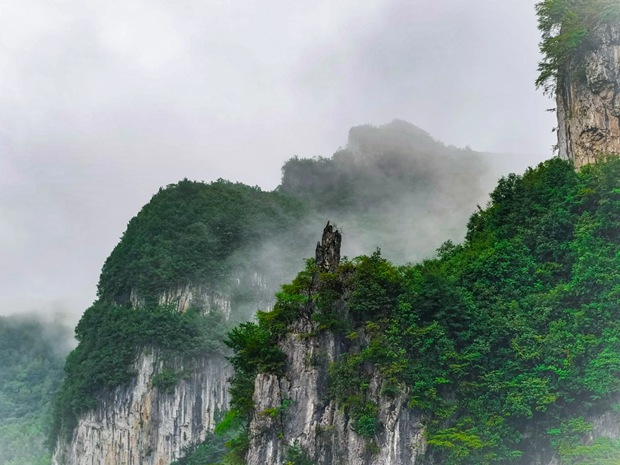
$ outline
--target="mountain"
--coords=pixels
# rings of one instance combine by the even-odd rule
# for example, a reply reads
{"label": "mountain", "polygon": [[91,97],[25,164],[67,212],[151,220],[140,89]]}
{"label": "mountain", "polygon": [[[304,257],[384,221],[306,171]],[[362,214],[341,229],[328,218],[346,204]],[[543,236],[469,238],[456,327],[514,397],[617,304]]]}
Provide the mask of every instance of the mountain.
{"label": "mountain", "polygon": [[280,243],[283,251],[291,238],[287,233],[287,225],[294,224],[304,216],[304,206],[282,194],[263,192],[259,189],[222,180],[209,184],[184,180],[160,190],[129,224],[119,243],[104,264],[98,288],[98,300],[85,312],[76,329],[77,347],[67,358],[66,377],[57,399],[53,437],[59,441],[53,463],[168,463],[180,455],[185,447],[200,441],[213,428],[228,404],[227,379],[231,374],[221,339],[234,324],[249,319],[257,307],[269,308],[275,284],[270,278],[280,279],[280,270],[263,260],[267,242]]}
{"label": "mountain", "polygon": [[[487,163],[484,154],[444,146],[413,125],[398,121],[381,127],[364,126],[352,129],[348,147],[328,159],[291,159],[283,169],[282,184],[274,193],[222,180],[208,184],[184,180],[161,189],[129,223],[121,239],[103,266],[96,301],[84,314],[76,329],[77,347],[67,359],[65,380],[57,398],[53,438],[57,441],[54,463],[76,464],[105,463],[168,464],[204,440],[224,414],[230,400],[227,382],[233,371],[226,358],[230,353],[222,341],[232,326],[251,319],[256,309],[271,310],[280,283],[290,280],[314,248],[314,234],[329,217],[348,230],[357,231],[352,250],[381,247],[403,261],[429,255],[440,243],[439,234],[457,239],[465,234],[464,220],[486,196],[479,187]],[[446,180],[456,171],[462,173],[457,185]],[[399,219],[403,229],[388,229],[384,226]],[[439,219],[429,216],[441,204]],[[315,186],[308,192],[304,178]],[[455,217],[464,219],[458,229]],[[332,167],[322,172],[325,163]]]}
{"label": "mountain", "polygon": [[[273,193],[223,180],[208,184],[184,180],[161,189],[131,222],[102,268],[97,300],[86,310],[76,329],[77,346],[66,359],[64,378],[56,396],[51,435],[54,465],[129,464],[162,465],[234,464],[269,465],[397,464],[438,465],[606,465],[620,463],[620,326],[618,322],[620,239],[620,141],[618,5],[616,0],[544,0],[537,3],[543,58],[537,83],[557,97],[559,159],[553,159],[522,174],[502,177],[488,199],[485,186],[497,166],[497,157],[444,145],[414,125],[398,120],[380,127],[366,125],[350,129],[348,145],[329,158],[293,158],[284,165],[281,185]],[[0,437],[5,463],[49,463],[42,451],[42,433],[49,425],[50,393],[59,381],[53,346],[42,344],[46,330],[10,324],[6,328],[0,403],[4,416]],[[315,235],[329,218],[323,237],[300,273],[302,258],[312,254]]]}
{"label": "mountain", "polygon": [[[286,162],[282,169],[282,181],[279,190],[309,205],[319,215],[320,221],[314,222],[314,231],[319,230],[329,218],[349,234],[345,254],[353,256],[380,247],[386,257],[402,262],[419,260],[426,257],[444,240],[462,240],[467,219],[477,204],[487,202],[487,181],[490,177],[494,183],[503,173],[496,162],[503,157],[444,145],[416,126],[401,120],[395,120],[383,126],[364,125],[351,128],[346,147],[338,151],[330,158],[300,159],[296,157]],[[437,231],[441,232],[442,240],[432,236]],[[400,231],[410,231],[416,234],[401,234]],[[393,228],[384,228],[389,223]]]}

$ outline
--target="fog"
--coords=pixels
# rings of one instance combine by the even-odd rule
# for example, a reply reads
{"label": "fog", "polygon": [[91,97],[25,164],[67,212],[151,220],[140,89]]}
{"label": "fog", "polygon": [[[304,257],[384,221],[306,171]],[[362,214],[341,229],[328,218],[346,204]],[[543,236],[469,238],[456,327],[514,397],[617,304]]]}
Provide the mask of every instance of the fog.
{"label": "fog", "polygon": [[209,181],[224,178],[272,190],[280,183],[280,167],[290,156],[329,156],[347,144],[348,128],[361,124],[382,124],[398,118],[414,123],[447,144],[509,155],[493,159],[496,166],[480,184],[492,187],[498,172],[517,171],[551,156],[553,115],[544,111],[553,104],[534,88],[538,56],[534,1],[458,0],[382,0],[298,3],[282,1],[151,1],[3,0],[0,9],[0,314],[61,313],[74,320],[93,301],[100,268],[130,220],[161,186],[186,178]]}

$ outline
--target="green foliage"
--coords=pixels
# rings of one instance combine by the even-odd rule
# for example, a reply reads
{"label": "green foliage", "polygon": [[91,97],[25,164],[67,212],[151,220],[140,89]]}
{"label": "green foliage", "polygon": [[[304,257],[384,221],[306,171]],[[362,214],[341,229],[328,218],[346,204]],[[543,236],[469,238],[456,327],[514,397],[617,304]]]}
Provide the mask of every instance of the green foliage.
{"label": "green foliage", "polygon": [[251,322],[241,324],[230,332],[225,344],[233,350],[233,355],[229,359],[236,372],[230,381],[231,407],[230,415],[236,418],[248,419],[254,408],[252,397],[254,388],[254,379],[258,373],[270,373],[281,374],[284,367],[285,357],[277,342],[276,335],[268,330],[260,319],[258,324]]}
{"label": "green foliage", "polygon": [[276,303],[272,311],[268,312],[259,312],[258,317],[261,327],[265,328],[275,338],[280,338],[286,334],[288,326],[292,323],[297,320],[309,303],[311,298],[311,290],[316,268],[314,260],[307,260],[305,269],[298,274],[291,284],[282,285],[280,292],[276,293]]}
{"label": "green foliage", "polygon": [[558,428],[551,429],[547,432],[551,438],[551,443],[557,451],[563,465],[578,465],[586,463],[589,465],[612,465],[620,462],[620,440],[614,441],[608,438],[599,438],[593,441],[586,442],[584,439],[592,429],[592,425],[587,422],[583,417],[577,417],[562,423]]}
{"label": "green foliage", "polygon": [[190,374],[187,372],[181,372],[165,367],[164,367],[160,372],[154,375],[151,381],[152,386],[167,394],[173,394],[176,386],[180,380],[188,376]]}
{"label": "green foliage", "polygon": [[[55,409],[55,422],[53,438],[60,434],[69,434],[74,426],[78,415],[97,406],[98,396],[130,381],[133,377],[132,365],[138,352],[142,350],[156,350],[170,361],[181,359],[190,364],[195,358],[208,353],[222,353],[223,347],[221,342],[229,327],[222,314],[215,310],[206,315],[193,308],[181,314],[172,306],[158,306],[150,308],[132,309],[99,301],[85,312],[76,328],[76,337],[79,344],[68,356],[65,367],[65,380],[57,395]],[[183,374],[165,369],[153,379],[154,385],[169,393],[173,391],[176,384]]]}
{"label": "green foliage", "polygon": [[352,428],[358,434],[364,437],[373,438],[379,427],[378,418],[377,420],[378,410],[377,405],[371,402],[367,402],[360,406],[356,406],[356,408],[351,409],[351,416],[353,420]]}
{"label": "green foliage", "polygon": [[[231,395],[230,410],[215,430],[219,433],[235,430],[247,431],[254,408],[253,396],[255,377],[260,373],[283,374],[285,366],[285,356],[278,344],[286,334],[290,325],[303,315],[309,316],[314,308],[312,289],[318,279],[318,274],[313,260],[307,260],[305,269],[299,273],[292,283],[283,286],[280,292],[276,294],[277,300],[272,312],[258,312],[258,323],[250,322],[241,324],[229,332],[225,343],[234,353],[229,359],[235,371],[234,375],[231,379],[229,391]],[[243,460],[248,443],[246,434],[245,439],[231,442],[232,451],[227,458],[236,456],[238,460]],[[269,416],[281,416],[290,405],[290,400],[285,400],[281,406],[257,413]],[[329,280],[328,276],[323,276],[324,280]]]}
{"label": "green foliage", "polygon": [[369,319],[377,319],[395,306],[397,297],[401,294],[401,277],[398,270],[380,255],[380,251],[376,251],[371,257],[360,257],[355,263],[355,271],[353,281],[353,290],[348,305],[352,313],[363,321]]}
{"label": "green foliage", "polygon": [[99,297],[103,300],[124,303],[129,302],[131,291],[136,292],[149,305],[155,305],[160,293],[175,286],[191,283],[207,283],[215,288],[228,284],[231,271],[238,267],[237,257],[244,256],[245,261],[253,259],[253,248],[280,235],[303,216],[305,210],[298,202],[289,197],[276,192],[263,192],[259,189],[222,180],[209,184],[185,180],[160,190],[129,224],[119,243],[104,264],[98,288]]}
{"label": "green foliage", "polygon": [[242,414],[238,408],[232,407],[225,415],[221,422],[218,423],[215,429],[215,434],[221,437],[227,438],[226,446],[228,450],[222,460],[222,465],[245,465],[245,456],[249,447],[248,418]]}
{"label": "green foliage", "polygon": [[184,449],[183,453],[183,457],[171,463],[171,465],[216,465],[220,464],[227,452],[226,444],[230,439],[224,435],[209,434],[203,442],[199,444],[194,444]]}
{"label": "green foliage", "polygon": [[594,28],[603,23],[612,24],[620,19],[620,7],[616,0],[545,0],[538,3],[536,7],[542,39],[540,49],[543,55],[543,59],[539,65],[539,76],[535,84],[549,92],[554,89],[557,80],[565,77],[569,66],[577,68],[581,65],[579,61],[590,45],[588,39]]}
{"label": "green foliage", "polygon": [[53,396],[61,382],[63,374],[62,368],[65,349],[71,340],[70,331],[60,325],[13,318],[0,317],[0,463],[7,465],[50,465],[51,458],[45,443],[52,423],[51,413]]}
{"label": "green foliage", "polygon": [[283,465],[315,465],[315,462],[309,459],[299,444],[295,443],[294,445],[287,448],[285,461]]}

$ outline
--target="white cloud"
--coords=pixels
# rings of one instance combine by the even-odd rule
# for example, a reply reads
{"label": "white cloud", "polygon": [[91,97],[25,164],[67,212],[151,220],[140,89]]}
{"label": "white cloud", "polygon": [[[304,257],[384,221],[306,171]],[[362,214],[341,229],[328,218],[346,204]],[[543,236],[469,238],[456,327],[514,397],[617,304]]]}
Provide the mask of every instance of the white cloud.
{"label": "white cloud", "polygon": [[293,155],[329,155],[345,142],[349,126],[366,123],[382,124],[396,117],[412,121],[448,143],[483,149],[547,154],[551,141],[552,116],[544,112],[549,103],[532,87],[538,58],[533,1],[391,0],[291,2],[287,0],[1,0],[0,5],[0,214],[4,220],[0,229],[0,312],[10,313],[18,300],[67,302],[71,311],[80,313],[93,297],[100,267],[129,220],[160,186],[185,178],[212,180],[223,177],[273,189],[278,183],[281,163]]}

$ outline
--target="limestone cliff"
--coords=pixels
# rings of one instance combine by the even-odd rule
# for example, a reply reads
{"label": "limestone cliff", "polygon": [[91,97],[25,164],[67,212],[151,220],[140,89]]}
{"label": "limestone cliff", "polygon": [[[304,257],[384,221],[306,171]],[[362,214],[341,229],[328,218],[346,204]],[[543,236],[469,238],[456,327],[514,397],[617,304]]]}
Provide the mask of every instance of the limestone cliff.
{"label": "limestone cliff", "polygon": [[[281,465],[289,463],[310,463],[317,465],[439,465],[447,462],[445,451],[433,446],[427,437],[435,412],[423,412],[408,405],[411,396],[410,388],[402,383],[395,389],[381,376],[379,367],[367,360],[363,368],[367,382],[365,393],[360,393],[364,402],[376,406],[376,427],[362,432],[350,408],[337,401],[330,386],[333,365],[346,355],[359,354],[372,344],[371,329],[366,330],[364,325],[356,325],[353,337],[338,331],[327,330],[314,318],[319,300],[321,275],[336,273],[341,240],[340,233],[328,224],[316,252],[316,271],[308,292],[308,302],[278,344],[286,359],[283,373],[260,373],[255,377],[253,397],[254,409],[251,415],[248,431],[249,447],[245,458],[247,465]],[[522,456],[511,463],[523,465],[558,465],[582,462],[562,462],[549,443],[547,430],[536,423],[539,419],[530,419],[523,433]],[[593,427],[584,438],[584,447],[595,446],[602,441],[609,440],[614,443],[620,439],[620,413],[611,408],[618,400],[612,400],[584,418]],[[355,317],[344,300],[335,303],[340,319],[353,321]],[[465,460],[449,463],[475,463]]]}
{"label": "limestone cliff", "polygon": [[[157,351],[147,349],[138,356],[135,364],[136,378],[127,386],[119,387],[103,399],[97,409],[89,412],[80,418],[70,441],[58,443],[53,459],[53,464],[78,465],[167,465],[182,454],[183,448],[193,443],[202,441],[207,433],[213,429],[220,413],[227,409],[229,401],[226,382],[231,372],[230,366],[223,357],[212,356],[198,361],[187,378],[181,380],[170,392],[153,386],[153,377],[162,370],[162,359]],[[186,368],[180,363],[175,368],[181,370]]]}
{"label": "limestone cliff", "polygon": [[[378,406],[377,422],[382,426],[374,437],[363,436],[354,431],[353,422],[345,410],[328,397],[328,368],[342,353],[359,351],[361,345],[367,342],[363,334],[354,344],[332,331],[321,331],[318,323],[311,318],[313,307],[312,303],[307,311],[290,326],[284,339],[280,345],[287,359],[285,374],[279,377],[272,374],[259,374],[255,381],[254,397],[255,411],[250,424],[250,446],[246,459],[248,465],[281,465],[292,447],[319,465],[345,464],[376,465],[394,465],[415,464],[425,451],[424,428],[421,415],[406,406],[407,392],[402,392],[394,397],[381,394],[382,378],[376,373],[369,375],[368,400]],[[340,260],[341,233],[328,223],[316,251],[317,269],[322,272],[334,272]]]}
{"label": "limestone cliff", "polygon": [[583,53],[571,61],[558,79],[557,88],[558,146],[560,156],[574,161],[576,168],[597,161],[600,157],[611,154],[620,154],[620,26],[616,24],[600,24],[589,34],[587,47]]}
{"label": "limestone cliff", "polygon": [[[77,424],[69,439],[60,439],[56,446],[53,461],[53,465],[167,465],[184,455],[184,447],[203,441],[207,433],[213,430],[222,413],[228,409],[229,399],[227,381],[233,371],[223,355],[212,353],[191,361],[180,359],[171,360],[158,349],[150,347],[142,349],[137,355],[133,366],[134,378],[130,383],[98,397],[98,407],[79,417]],[[159,296],[158,305],[172,305],[180,312],[185,312],[191,306],[204,312],[221,311],[227,319],[249,318],[250,313],[223,291],[215,291],[208,285],[186,285],[169,289]],[[252,308],[271,308],[266,296],[274,294],[260,274],[250,273],[235,277],[236,286],[241,287],[251,298],[244,304]],[[166,369],[180,374],[180,380],[171,386],[158,387],[154,381]],[[130,312],[142,306],[144,300],[137,291],[132,291]]]}
{"label": "limestone cliff", "polygon": [[371,376],[368,400],[377,404],[379,413],[377,419],[382,428],[374,438],[365,437],[353,431],[351,419],[339,405],[328,397],[327,388],[328,363],[335,361],[344,343],[331,333],[325,333],[312,337],[307,336],[316,332],[317,324],[308,320],[299,320],[293,327],[282,344],[287,360],[287,368],[285,377],[263,374],[258,376],[255,383],[254,400],[256,408],[250,427],[250,447],[247,457],[247,465],[280,465],[286,462],[287,453],[292,446],[297,448],[319,465],[347,464],[366,465],[399,465],[419,463],[426,447],[424,439],[424,428],[421,416],[406,406],[406,392],[391,398],[381,394],[382,379],[377,375]]}

